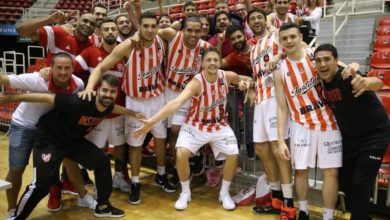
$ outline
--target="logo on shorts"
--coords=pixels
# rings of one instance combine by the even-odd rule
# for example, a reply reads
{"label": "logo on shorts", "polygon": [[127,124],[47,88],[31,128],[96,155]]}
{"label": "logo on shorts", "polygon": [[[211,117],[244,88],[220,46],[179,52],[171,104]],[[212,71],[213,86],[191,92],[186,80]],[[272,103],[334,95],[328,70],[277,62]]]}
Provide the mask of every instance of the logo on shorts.
{"label": "logo on shorts", "polygon": [[51,153],[46,153],[48,154],[43,153],[41,156],[42,160],[46,163],[48,163],[51,159]]}

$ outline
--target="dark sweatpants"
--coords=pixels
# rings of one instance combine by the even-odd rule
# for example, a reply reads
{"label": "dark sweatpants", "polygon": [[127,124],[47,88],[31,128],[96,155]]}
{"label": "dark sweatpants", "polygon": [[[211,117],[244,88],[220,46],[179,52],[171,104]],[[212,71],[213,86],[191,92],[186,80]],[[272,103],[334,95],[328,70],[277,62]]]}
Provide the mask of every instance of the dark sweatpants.
{"label": "dark sweatpants", "polygon": [[[344,153],[343,158],[343,167],[341,168],[339,177],[340,181],[340,189],[345,192],[347,205],[350,209],[351,213],[351,220],[364,220],[371,219],[368,214],[369,202],[375,180],[383,158],[385,150],[381,149],[377,149],[375,150],[369,150],[351,153]],[[386,149],[387,144],[383,147]]]}
{"label": "dark sweatpants", "polygon": [[16,212],[16,219],[26,219],[40,201],[48,194],[50,186],[59,182],[59,168],[64,158],[66,157],[80,164],[90,170],[94,170],[97,193],[97,201],[99,205],[107,204],[112,191],[112,179],[111,168],[109,159],[102,150],[97,147],[92,143],[84,138],[72,142],[63,146],[52,139],[44,135],[40,135],[37,139],[33,149],[34,178],[32,183],[27,187],[18,204]]}

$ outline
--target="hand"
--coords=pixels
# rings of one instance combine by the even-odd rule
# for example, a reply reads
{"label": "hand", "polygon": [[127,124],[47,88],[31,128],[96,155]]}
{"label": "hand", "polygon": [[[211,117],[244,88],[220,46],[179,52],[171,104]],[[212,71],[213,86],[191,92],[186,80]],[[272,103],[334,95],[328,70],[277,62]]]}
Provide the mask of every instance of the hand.
{"label": "hand", "polygon": [[350,77],[351,76],[352,76],[356,75],[356,71],[348,65],[344,68],[344,69],[341,74],[343,79],[344,80]]}
{"label": "hand", "polygon": [[131,42],[131,47],[136,50],[140,49],[141,47],[141,39],[139,35],[139,34],[138,30],[137,32],[135,32],[133,36],[130,38]]}
{"label": "hand", "polygon": [[46,81],[50,80],[49,79],[49,76],[51,71],[51,67],[47,67],[40,69],[39,73],[42,78]]}
{"label": "hand", "polygon": [[96,91],[92,90],[90,90],[86,89],[86,90],[79,92],[78,92],[77,96],[84,100],[86,100],[88,97],[88,101],[91,101],[92,100],[92,96],[95,96],[96,95]]}
{"label": "hand", "polygon": [[356,95],[353,96],[356,98],[363,94],[365,91],[369,90],[369,83],[367,78],[363,77],[356,73],[352,76],[353,78],[351,82],[351,86],[352,84],[353,89],[352,93]]}
{"label": "hand", "polygon": [[278,144],[278,146],[274,153],[275,153],[276,157],[281,160],[289,161],[291,158],[291,156],[288,148],[285,142],[284,143],[284,140],[282,144]]}
{"label": "hand", "polygon": [[250,107],[253,107],[255,103],[256,94],[254,90],[253,89],[249,89],[246,93],[244,103],[246,103],[249,99],[250,103]]}
{"label": "hand", "polygon": [[250,81],[242,80],[241,79],[238,85],[239,90],[244,91],[244,90],[248,90],[250,87]]}
{"label": "hand", "polygon": [[68,13],[64,13],[63,11],[59,10],[56,11],[49,16],[51,17],[49,17],[52,23],[58,24],[62,24],[69,19],[69,18],[77,13],[77,11],[75,10]]}
{"label": "hand", "polygon": [[222,45],[225,40],[225,32],[221,33],[220,32],[217,36],[217,43],[218,45]]}
{"label": "hand", "polygon": [[175,29],[175,30],[179,31],[181,27],[181,23],[180,22],[176,20],[177,21],[175,21],[171,24],[171,28]]}
{"label": "hand", "polygon": [[139,120],[144,123],[143,124],[140,128],[139,128],[133,132],[132,136],[136,138],[143,136],[144,136],[152,129],[153,125],[153,123],[151,121],[144,119]]}
{"label": "hand", "polygon": [[268,62],[266,63],[265,72],[270,73],[276,69],[277,69],[277,63],[273,58]]}
{"label": "hand", "polygon": [[145,115],[143,113],[139,112],[135,112],[133,117],[139,120],[146,119]]}

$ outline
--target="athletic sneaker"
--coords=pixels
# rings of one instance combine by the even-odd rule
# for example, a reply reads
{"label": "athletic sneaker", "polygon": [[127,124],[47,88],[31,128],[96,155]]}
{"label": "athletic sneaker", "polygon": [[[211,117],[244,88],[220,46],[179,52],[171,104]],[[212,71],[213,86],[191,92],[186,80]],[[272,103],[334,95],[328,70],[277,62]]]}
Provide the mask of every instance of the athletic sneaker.
{"label": "athletic sneaker", "polygon": [[308,214],[304,211],[299,211],[298,220],[309,220],[309,214]]}
{"label": "athletic sneaker", "polygon": [[73,183],[68,179],[61,181],[62,185],[62,193],[66,194],[77,195],[78,195],[78,193]]}
{"label": "athletic sneaker", "polygon": [[60,187],[56,186],[51,186],[49,194],[49,197],[47,207],[48,211],[52,212],[56,212],[61,210],[63,206],[61,199],[62,195]]}
{"label": "athletic sneaker", "polygon": [[115,173],[113,177],[113,188],[115,188],[119,189],[123,192],[129,193],[131,189],[130,185],[124,178],[123,174],[119,172],[120,173],[116,172]]}
{"label": "athletic sneaker", "polygon": [[227,210],[234,210],[236,207],[234,202],[230,196],[229,194],[224,194],[226,195],[220,195],[219,197],[219,201],[222,202],[223,208]]}
{"label": "athletic sneaker", "polygon": [[81,169],[84,183],[85,186],[93,186],[94,184],[92,180],[90,178],[88,173],[86,169]]}
{"label": "athletic sneaker", "polygon": [[205,164],[204,157],[201,153],[200,155],[196,155],[191,158],[190,159],[190,169],[191,169],[194,176],[199,176],[203,174],[205,169]]}
{"label": "athletic sneaker", "polygon": [[128,202],[131,204],[136,205],[140,203],[141,202],[140,197],[140,191],[141,187],[140,183],[132,183],[131,186],[131,190],[130,194],[128,198]]}
{"label": "athletic sneaker", "polygon": [[82,198],[79,196],[78,195],[78,200],[77,205],[80,207],[86,207],[91,209],[95,209],[96,205],[97,205],[97,201],[95,200],[91,194],[87,193],[86,193],[84,197]]}
{"label": "athletic sneaker", "polygon": [[241,190],[239,193],[232,197],[233,201],[239,206],[247,205],[249,203],[254,200],[255,197],[256,185],[251,185],[253,186],[250,186]]}
{"label": "athletic sneaker", "polygon": [[260,214],[280,214],[281,210],[281,208],[283,205],[283,201],[280,201],[282,200],[276,198],[272,198],[271,204],[262,206],[257,206],[252,209],[253,211],[254,212]]}
{"label": "athletic sneaker", "polygon": [[95,210],[94,216],[97,217],[102,217],[119,218],[125,216],[125,212],[122,210],[114,207],[109,204],[108,203],[107,207],[101,210],[99,210],[98,205],[96,205]]}
{"label": "athletic sneaker", "polygon": [[282,206],[280,214],[280,220],[295,220],[296,218],[296,209],[292,207],[290,207]]}
{"label": "athletic sneaker", "polygon": [[162,175],[156,174],[158,175],[156,175],[154,180],[156,184],[162,188],[165,192],[172,193],[176,191],[176,189],[172,186],[169,184],[168,179],[166,174]]}
{"label": "athletic sneaker", "polygon": [[182,192],[179,197],[177,201],[175,203],[175,209],[179,211],[185,210],[187,208],[188,204],[191,200],[191,193],[189,192]]}
{"label": "athletic sneaker", "polygon": [[172,172],[172,176],[169,181],[169,182],[172,186],[176,187],[178,186],[180,182],[177,171],[175,168]]}

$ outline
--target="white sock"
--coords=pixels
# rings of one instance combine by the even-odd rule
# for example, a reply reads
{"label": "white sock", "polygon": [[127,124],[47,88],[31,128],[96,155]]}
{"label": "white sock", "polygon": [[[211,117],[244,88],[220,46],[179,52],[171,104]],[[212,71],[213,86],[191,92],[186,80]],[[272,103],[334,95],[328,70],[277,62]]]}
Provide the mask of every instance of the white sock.
{"label": "white sock", "polygon": [[139,183],[139,176],[132,176],[131,179],[132,183]]}
{"label": "white sock", "polygon": [[299,211],[304,211],[307,215],[308,213],[308,208],[307,210],[308,200],[300,200],[302,201],[298,201]]}
{"label": "white sock", "polygon": [[281,189],[281,185],[280,181],[275,181],[277,182],[269,182],[270,186],[270,189],[276,191],[280,191]]}
{"label": "white sock", "polygon": [[286,198],[293,198],[293,184],[291,183],[287,184],[281,184],[282,191],[283,193],[283,197]]}
{"label": "white sock", "polygon": [[157,169],[158,174],[160,175],[164,175],[165,173],[165,166],[158,166]]}
{"label": "white sock", "polygon": [[187,181],[181,182],[180,183],[182,188],[182,192],[185,193],[190,193],[190,183],[188,179]]}
{"label": "white sock", "polygon": [[323,207],[323,220],[333,220],[334,216],[334,209],[330,209]]}
{"label": "white sock", "polygon": [[223,179],[221,188],[220,193],[220,195],[224,195],[229,194],[229,190],[231,182],[232,181],[227,181]]}

